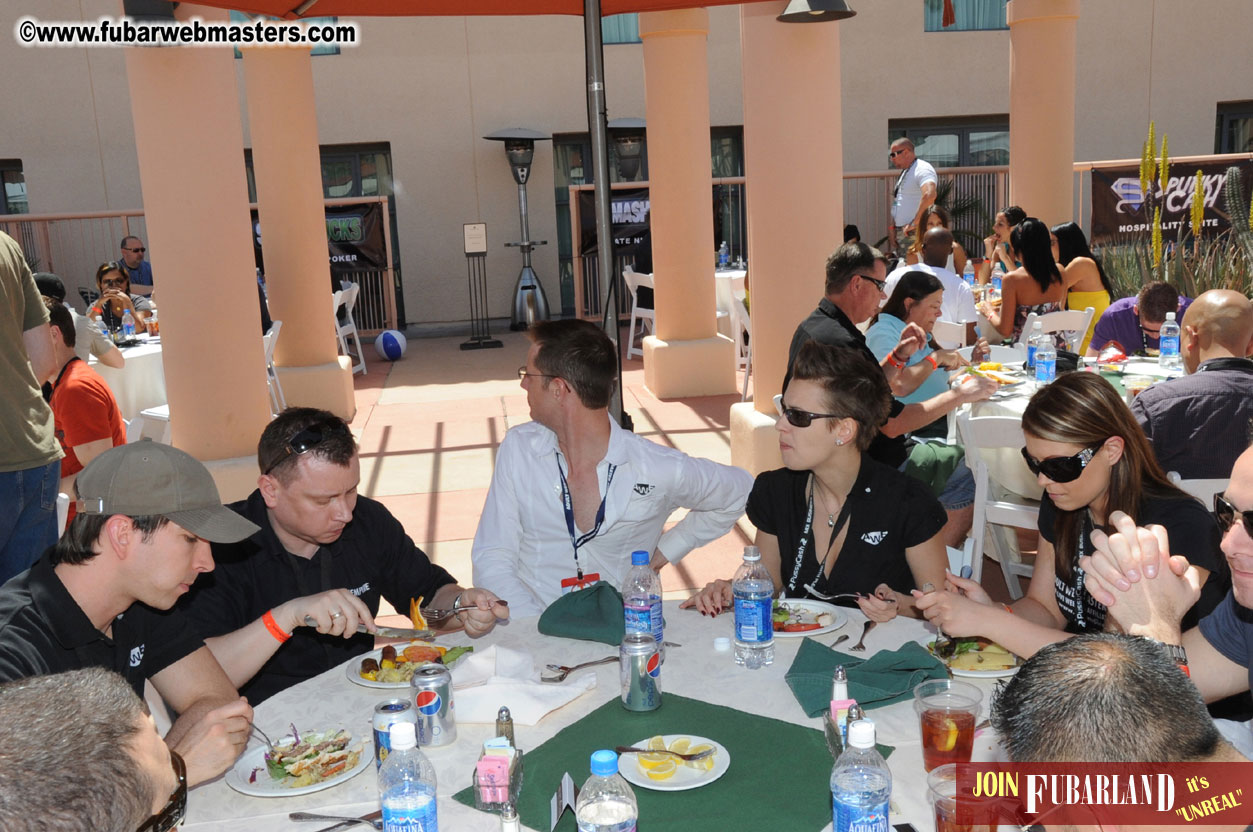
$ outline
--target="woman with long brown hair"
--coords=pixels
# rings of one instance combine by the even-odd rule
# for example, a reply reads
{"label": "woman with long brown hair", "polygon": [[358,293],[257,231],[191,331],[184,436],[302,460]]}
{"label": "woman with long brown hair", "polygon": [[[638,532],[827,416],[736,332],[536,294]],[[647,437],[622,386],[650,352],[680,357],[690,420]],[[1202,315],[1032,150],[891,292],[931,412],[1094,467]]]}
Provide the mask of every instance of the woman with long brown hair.
{"label": "woman with long brown hair", "polygon": [[1204,585],[1200,598],[1184,618],[1186,629],[1220,602],[1229,586],[1229,571],[1220,550],[1217,526],[1203,505],[1171,483],[1155,458],[1152,449],[1121,396],[1099,375],[1072,371],[1034,394],[1023,416],[1024,459],[1044,489],[1038,520],[1040,540],[1028,594],[1009,607],[994,604],[978,583],[949,575],[945,590],[921,597],[916,605],[948,635],[990,637],[1019,656],[1028,657],[1043,646],[1079,632],[1103,630],[1106,623],[1106,609],[1086,591],[1079,558],[1092,552],[1091,532],[1107,527],[1108,518],[1115,510],[1127,513],[1141,526],[1160,523],[1200,572]]}

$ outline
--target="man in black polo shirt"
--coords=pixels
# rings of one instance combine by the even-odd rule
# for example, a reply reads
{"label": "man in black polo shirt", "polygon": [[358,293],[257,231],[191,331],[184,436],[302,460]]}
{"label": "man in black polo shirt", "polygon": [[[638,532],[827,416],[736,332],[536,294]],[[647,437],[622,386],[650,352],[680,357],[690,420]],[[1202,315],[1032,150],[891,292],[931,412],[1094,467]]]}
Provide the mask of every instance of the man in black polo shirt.
{"label": "man in black polo shirt", "polygon": [[288,687],[373,649],[373,636],[356,632],[360,623],[373,632],[381,596],[397,609],[408,611],[411,599],[423,598],[423,606],[461,609],[456,618],[471,636],[482,635],[508,614],[508,607],[487,589],[462,589],[448,572],[431,562],[383,505],[356,493],[361,474],[356,445],[347,424],[327,411],[290,407],[264,430],[258,447],[259,487],[246,499],[229,507],[261,528],[250,539],[213,549],[219,568],[183,601],[195,625],[234,683],[255,704]]}
{"label": "man in black polo shirt", "polygon": [[180,615],[166,613],[202,574],[215,568],[208,541],[231,542],[252,534],[257,527],[223,507],[210,473],[194,457],[165,444],[142,442],[110,449],[92,461],[77,477],[78,511],[59,541],[29,569],[0,587],[0,682],[98,665],[119,672],[142,698],[147,679],[179,715],[165,741],[185,759],[191,786],[217,776],[233,763],[248,741],[252,712],[214,658]]}
{"label": "man in black polo shirt", "polygon": [[[825,295],[815,311],[798,327],[790,345],[787,378],[800,347],[811,339],[830,345],[857,348],[881,366],[895,397],[910,394],[900,373],[913,353],[926,343],[927,335],[917,324],[907,324],[896,347],[880,362],[867,347],[865,337],[856,325],[871,319],[885,298],[883,290],[887,274],[886,259],[878,250],[861,243],[845,243],[827,260]],[[945,414],[967,402],[984,400],[997,390],[996,381],[971,376],[956,387],[923,402],[905,405],[893,397],[889,418],[867,451],[873,459],[896,468],[903,468],[910,455],[911,443],[905,434],[930,424]],[[973,510],[973,480],[965,463],[960,463],[949,479],[950,485],[939,497],[949,518],[944,530],[945,544],[959,547],[969,529]]]}

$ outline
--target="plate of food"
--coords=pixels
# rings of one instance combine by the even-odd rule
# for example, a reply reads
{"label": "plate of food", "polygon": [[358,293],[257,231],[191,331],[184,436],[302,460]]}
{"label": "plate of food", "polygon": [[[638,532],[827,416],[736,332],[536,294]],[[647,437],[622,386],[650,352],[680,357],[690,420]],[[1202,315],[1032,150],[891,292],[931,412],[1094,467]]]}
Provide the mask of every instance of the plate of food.
{"label": "plate of food", "polygon": [[945,662],[954,677],[960,677],[994,679],[1012,676],[1017,672],[1023,660],[1003,647],[988,639],[979,637],[953,638],[954,645],[952,654],[946,658],[937,651],[936,641],[927,645],[929,651]]}
{"label": "plate of food", "polygon": [[428,641],[414,641],[407,644],[388,645],[365,654],[345,664],[345,674],[351,682],[365,687],[383,689],[408,688],[414,672],[419,667],[428,663],[441,663],[450,667],[463,656],[473,651],[474,647],[468,646],[447,648]]}
{"label": "plate of food", "polygon": [[275,742],[273,754],[263,745],[245,752],[225,775],[225,784],[242,794],[261,797],[287,797],[307,794],[329,788],[358,774],[373,761],[373,754],[363,752],[362,745],[345,729],[300,732],[292,725],[292,733]]}
{"label": "plate of food", "polygon": [[779,637],[802,637],[820,635],[834,631],[843,626],[847,619],[846,613],[834,605],[826,602],[804,599],[782,599],[774,601],[773,608],[774,636]]}
{"label": "plate of food", "polygon": [[710,747],[714,748],[714,754],[701,760],[685,761],[671,755],[633,752],[621,754],[619,764],[619,773],[631,784],[644,788],[660,791],[680,791],[698,788],[718,780],[729,769],[730,757],[726,748],[715,740],[693,735],[671,734],[644,739],[630,745],[641,748],[664,749],[681,753],[698,753]]}
{"label": "plate of food", "polygon": [[977,366],[973,365],[967,368],[967,373],[974,375],[988,378],[995,381],[1002,386],[1011,386],[1021,384],[1025,379],[1021,377],[1017,377],[1008,373],[1000,362],[983,362]]}

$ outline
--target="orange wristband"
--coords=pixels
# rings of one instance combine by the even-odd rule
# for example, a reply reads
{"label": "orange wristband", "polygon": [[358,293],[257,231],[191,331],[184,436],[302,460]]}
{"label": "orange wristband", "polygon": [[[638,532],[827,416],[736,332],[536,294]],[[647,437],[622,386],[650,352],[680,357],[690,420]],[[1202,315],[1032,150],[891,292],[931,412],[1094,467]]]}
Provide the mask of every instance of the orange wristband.
{"label": "orange wristband", "polygon": [[888,362],[891,367],[899,369],[905,367],[905,362],[897,358],[894,350],[888,354],[887,358]]}
{"label": "orange wristband", "polygon": [[1015,613],[1014,612],[1011,606],[1010,606],[1006,604],[1002,604],[1003,609],[1007,612],[1011,614]]}
{"label": "orange wristband", "polygon": [[263,624],[269,632],[278,642],[283,643],[291,638],[291,634],[283,631],[276,623],[272,615],[272,611],[267,611],[262,617]]}
{"label": "orange wristband", "polygon": [[938,369],[938,362],[935,357],[934,353],[930,353],[924,358],[932,365],[933,369]]}

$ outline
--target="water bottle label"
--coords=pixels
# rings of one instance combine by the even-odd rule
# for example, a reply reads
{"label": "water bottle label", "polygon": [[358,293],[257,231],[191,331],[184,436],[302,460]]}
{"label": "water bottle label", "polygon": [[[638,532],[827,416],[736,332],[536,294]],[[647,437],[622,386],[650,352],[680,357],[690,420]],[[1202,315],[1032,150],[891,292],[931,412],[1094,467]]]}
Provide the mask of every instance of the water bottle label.
{"label": "water bottle label", "polygon": [[661,639],[662,623],[661,600],[655,596],[652,596],[652,603],[647,606],[638,606],[632,605],[624,607],[624,623],[626,632],[640,632],[651,633],[660,643]]}
{"label": "water bottle label", "polygon": [[[438,832],[437,811],[436,801],[425,795],[417,806],[389,806],[389,800],[384,800],[382,810],[383,832]],[[414,801],[401,799],[400,803],[410,803]]]}
{"label": "water bottle label", "polygon": [[1027,348],[1027,356],[1025,364],[1026,368],[1033,368],[1035,365],[1035,359],[1037,351],[1037,345],[1029,344]]}
{"label": "water bottle label", "polygon": [[738,640],[742,642],[768,642],[773,640],[772,598],[755,599],[736,598],[734,602],[735,620],[735,627]]}
{"label": "water bottle label", "polygon": [[1179,354],[1180,346],[1178,336],[1165,336],[1160,338],[1160,354],[1172,356]]}
{"label": "water bottle label", "polygon": [[889,819],[889,808],[887,802],[867,807],[843,804],[837,799],[833,798],[833,832],[890,832]]}
{"label": "water bottle label", "polygon": [[1037,382],[1046,383],[1050,383],[1055,379],[1056,365],[1055,359],[1050,359],[1046,358],[1042,360],[1037,360],[1035,370],[1035,378]]}

